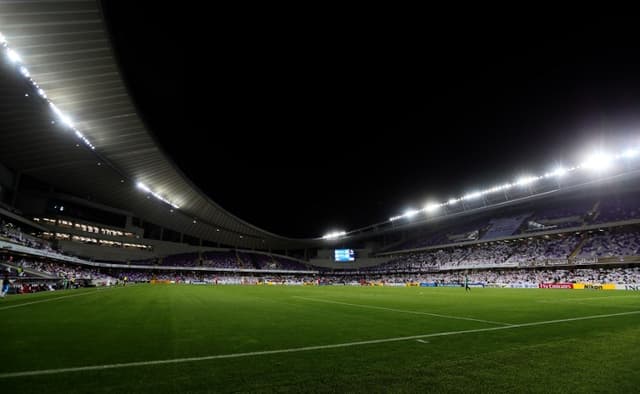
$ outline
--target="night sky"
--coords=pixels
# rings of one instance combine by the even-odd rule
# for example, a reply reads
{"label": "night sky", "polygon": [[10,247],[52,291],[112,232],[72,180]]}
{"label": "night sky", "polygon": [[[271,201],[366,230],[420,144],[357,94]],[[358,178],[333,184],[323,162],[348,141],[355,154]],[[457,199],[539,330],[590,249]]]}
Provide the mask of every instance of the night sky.
{"label": "night sky", "polygon": [[566,21],[494,21],[486,18],[430,17],[418,22],[395,19],[391,21],[335,12],[301,12],[295,20],[287,13],[268,15],[259,10],[214,13],[158,2],[149,8],[127,2],[106,1],[103,8],[121,70],[141,117],[167,154],[191,180],[221,206],[246,221],[277,234],[296,237],[315,237],[334,229],[350,230],[385,220],[411,207],[420,208],[429,200],[445,200],[529,173],[546,172],[557,163],[574,164],[584,153],[601,148],[620,149],[631,142],[640,144],[640,57],[633,27],[610,17],[568,25]]}

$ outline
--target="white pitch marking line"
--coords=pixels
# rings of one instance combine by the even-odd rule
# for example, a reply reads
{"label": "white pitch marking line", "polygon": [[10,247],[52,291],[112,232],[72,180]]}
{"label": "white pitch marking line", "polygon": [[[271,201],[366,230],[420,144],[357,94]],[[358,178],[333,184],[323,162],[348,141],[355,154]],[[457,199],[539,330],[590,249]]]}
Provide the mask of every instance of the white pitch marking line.
{"label": "white pitch marking line", "polygon": [[640,299],[640,296],[630,295],[620,296],[622,295],[619,295],[615,296],[600,296],[592,297],[570,298],[563,299],[545,300],[540,300],[537,302],[545,302],[549,303],[560,302],[568,302],[575,301],[590,300],[594,300],[614,298],[620,298],[637,299],[635,300]]}
{"label": "white pitch marking line", "polygon": [[439,314],[426,312],[398,309],[367,305],[359,304],[355,304],[337,301],[328,300],[305,297],[299,296],[294,296],[292,297],[318,302],[331,303],[344,305],[364,308],[375,309],[397,312],[402,313],[425,315],[431,316],[451,319],[473,321],[486,323],[500,325],[509,326],[513,324],[502,322],[492,321],[473,318]]}
{"label": "white pitch marking line", "polygon": [[473,333],[496,331],[525,327],[553,324],[576,321],[629,315],[640,314],[640,310],[634,311],[602,315],[596,315],[527,323],[509,325],[509,326],[492,327],[458,331],[452,331],[410,336],[361,341],[335,344],[273,350],[195,357],[145,361],[77,367],[2,373],[0,373],[0,378],[7,378],[43,375],[63,373],[133,367],[191,362],[256,356],[319,350],[349,347],[385,343],[405,341],[426,338],[468,334]]}
{"label": "white pitch marking line", "polygon": [[91,294],[95,294],[95,293],[103,291],[104,290],[97,290],[95,291],[85,292],[77,294],[68,295],[59,297],[49,298],[42,300],[35,301],[31,302],[22,303],[11,305],[0,307],[0,310],[4,310],[9,309],[16,308],[24,306],[53,301],[66,298],[75,297]]}

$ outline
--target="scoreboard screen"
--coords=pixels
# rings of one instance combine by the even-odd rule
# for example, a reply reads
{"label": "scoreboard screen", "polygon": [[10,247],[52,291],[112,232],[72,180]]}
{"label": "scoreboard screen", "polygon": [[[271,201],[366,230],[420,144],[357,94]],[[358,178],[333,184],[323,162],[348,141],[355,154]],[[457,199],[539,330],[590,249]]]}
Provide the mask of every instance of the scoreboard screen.
{"label": "scoreboard screen", "polygon": [[340,262],[350,262],[355,261],[355,253],[353,249],[335,249],[334,255],[335,259],[335,261]]}

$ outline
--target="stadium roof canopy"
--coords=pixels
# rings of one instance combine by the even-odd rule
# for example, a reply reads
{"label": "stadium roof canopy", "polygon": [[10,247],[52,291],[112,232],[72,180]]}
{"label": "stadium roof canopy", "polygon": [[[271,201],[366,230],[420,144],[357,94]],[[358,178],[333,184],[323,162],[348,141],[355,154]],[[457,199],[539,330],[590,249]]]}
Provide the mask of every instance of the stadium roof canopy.
{"label": "stadium roof canopy", "polygon": [[[308,246],[320,241],[314,240],[296,240],[276,235],[256,227],[227,212],[200,191],[172,162],[162,151],[137,113],[117,66],[99,4],[94,0],[50,1],[23,0],[0,2],[0,32],[4,35],[9,46],[22,58],[13,65],[4,55],[1,60],[3,68],[1,92],[2,112],[2,142],[0,146],[0,160],[13,169],[41,180],[79,196],[132,212],[150,222],[206,240],[246,248],[291,248]],[[80,134],[66,125],[46,100],[51,100]],[[29,71],[9,76],[12,67],[19,72],[21,64]],[[32,83],[37,83],[47,97],[39,97]],[[215,177],[221,167],[212,167],[210,176]],[[164,198],[166,203],[154,197],[154,193]]]}
{"label": "stadium roof canopy", "polygon": [[[409,221],[400,220],[374,224],[329,240],[315,239],[291,239],[268,232],[236,217],[219,206],[194,185],[163,152],[137,112],[116,63],[98,0],[1,0],[0,5],[0,30],[10,47],[0,47],[0,162],[22,174],[26,174],[72,194],[119,209],[132,212],[147,221],[197,238],[243,248],[276,249],[314,247],[361,239],[383,231],[395,231],[423,224],[432,218],[421,215],[422,219]],[[211,178],[224,169],[211,165]],[[632,166],[636,177],[640,171],[637,163]],[[484,201],[481,209],[491,209],[491,204]],[[446,214],[456,213],[455,207]]]}

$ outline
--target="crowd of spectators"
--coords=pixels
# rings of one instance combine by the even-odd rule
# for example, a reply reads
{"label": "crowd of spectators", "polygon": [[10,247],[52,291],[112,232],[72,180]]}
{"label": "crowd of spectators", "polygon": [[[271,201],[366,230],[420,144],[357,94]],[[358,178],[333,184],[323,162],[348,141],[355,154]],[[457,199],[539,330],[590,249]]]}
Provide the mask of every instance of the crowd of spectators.
{"label": "crowd of spectators", "polygon": [[632,231],[616,232],[604,231],[599,234],[591,236],[582,246],[579,257],[613,257],[636,256],[640,253],[640,237],[638,232]]}
{"label": "crowd of spectators", "polygon": [[466,278],[473,284],[485,286],[494,286],[535,287],[541,283],[574,283],[599,284],[608,283],[634,285],[640,285],[640,266],[614,267],[577,267],[557,269],[528,268],[441,271],[437,272],[378,272],[370,271],[322,272],[315,275],[308,274],[240,273],[223,273],[182,270],[176,271],[132,269],[97,269],[93,267],[52,262],[35,262],[22,260],[17,265],[54,276],[57,280],[34,281],[24,280],[15,275],[11,276],[13,285],[17,292],[26,292],[74,287],[85,285],[110,286],[122,283],[125,278],[127,283],[142,283],[156,281],[191,284],[232,284],[237,285],[248,284],[323,285],[341,284],[346,285],[364,285],[371,284],[406,285],[423,283],[441,285],[461,285]]}
{"label": "crowd of spectators", "polygon": [[570,263],[569,259],[573,253],[576,259],[594,261],[598,258],[640,256],[640,232],[633,227],[616,231],[593,231],[581,233],[574,233],[551,236],[519,238],[514,240],[490,242],[437,249],[398,255],[390,261],[378,266],[359,269],[364,272],[427,272],[437,270],[446,270],[466,268],[482,268],[508,266],[535,266],[549,264]]}
{"label": "crowd of spectators", "polygon": [[2,220],[0,223],[0,239],[3,239],[7,241],[25,246],[44,250],[52,252],[54,251],[49,242],[43,240],[24,233],[19,226],[14,225],[13,223]]}
{"label": "crowd of spectators", "polygon": [[529,235],[538,231],[559,230],[566,228],[579,228],[583,226],[631,220],[640,218],[640,200],[635,192],[598,198],[594,197],[568,201],[561,201],[541,206],[531,212],[519,213],[491,218],[485,218],[471,219],[466,222],[447,227],[440,231],[431,232],[414,237],[393,247],[393,250],[406,250],[432,246],[443,245],[486,239],[494,239],[511,235],[524,234]]}
{"label": "crowd of spectators", "polygon": [[[507,241],[497,241],[416,252],[399,256],[380,266],[360,269],[371,272],[426,272],[436,270],[509,266],[531,266],[546,262],[558,260],[566,260],[580,242],[580,235],[573,234],[551,237],[547,236],[535,238],[531,237]],[[640,241],[640,237],[636,235],[635,241]]]}
{"label": "crowd of spectators", "polygon": [[23,259],[16,264],[19,268],[34,270],[54,278],[67,279],[76,281],[81,279],[92,280],[103,280],[116,279],[111,276],[102,272],[97,268],[89,266],[49,261],[31,261]]}

